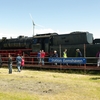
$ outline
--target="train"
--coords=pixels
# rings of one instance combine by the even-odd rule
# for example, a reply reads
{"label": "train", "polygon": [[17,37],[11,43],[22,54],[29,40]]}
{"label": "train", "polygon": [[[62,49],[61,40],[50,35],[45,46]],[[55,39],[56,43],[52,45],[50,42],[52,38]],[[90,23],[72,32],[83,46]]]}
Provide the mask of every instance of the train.
{"label": "train", "polygon": [[[21,53],[28,54],[28,56],[33,56],[31,55],[32,53],[36,55],[40,50],[44,50],[49,58],[49,55],[50,57],[52,53],[55,49],[58,53],[59,57],[63,57],[63,53],[64,49],[67,49],[67,53],[68,57],[75,57],[76,55],[76,49],[80,49],[82,53],[83,57],[96,57],[96,54],[99,50],[100,52],[100,39],[98,38],[99,39],[94,39],[93,34],[88,32],[75,31],[75,32],[68,33],[64,34],[53,33],[37,34],[36,35],[31,37],[25,36],[20,36],[16,38],[12,38],[8,39],[5,37],[4,36],[1,40],[0,38],[0,52],[2,51],[4,53],[5,53],[4,51],[8,51],[12,50],[12,53],[14,53],[14,50],[20,50]],[[97,61],[93,60],[91,61],[95,62]],[[17,52],[18,54],[18,51]]]}

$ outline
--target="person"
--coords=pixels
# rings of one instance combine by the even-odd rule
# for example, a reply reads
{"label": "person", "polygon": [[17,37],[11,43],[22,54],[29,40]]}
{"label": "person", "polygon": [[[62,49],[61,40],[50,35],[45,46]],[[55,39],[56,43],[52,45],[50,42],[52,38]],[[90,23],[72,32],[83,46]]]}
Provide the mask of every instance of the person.
{"label": "person", "polygon": [[63,53],[63,58],[67,58],[67,49],[65,49]]}
{"label": "person", "polygon": [[9,74],[12,74],[12,58],[10,54],[8,56],[8,64]]}
{"label": "person", "polygon": [[39,65],[41,62],[41,50],[40,50],[37,55],[38,63]]}
{"label": "person", "polygon": [[[58,57],[57,51],[55,49],[52,57]],[[57,63],[53,63],[56,65],[57,65]]]}
{"label": "person", "polygon": [[97,67],[100,67],[100,50],[98,53],[97,51],[96,57],[98,58],[97,61]]}
{"label": "person", "polygon": [[[63,58],[67,58],[67,50],[66,48],[63,52]],[[68,65],[68,63],[65,64]]]}
{"label": "person", "polygon": [[2,59],[0,54],[0,69],[2,66]]}
{"label": "person", "polygon": [[23,55],[21,58],[22,58],[21,63],[21,68],[19,69],[23,70],[23,69],[25,62]]}
{"label": "person", "polygon": [[21,65],[21,61],[22,59],[20,55],[18,54],[17,58],[16,56],[17,68],[18,68],[18,72],[20,72]]}
{"label": "person", "polygon": [[76,57],[82,57],[82,53],[81,53],[80,49],[76,49]]}
{"label": "person", "polygon": [[45,53],[43,49],[40,54],[40,58],[41,58],[42,65],[44,65],[44,61]]}
{"label": "person", "polygon": [[[76,49],[76,57],[82,57],[82,53],[81,53],[80,49]],[[79,66],[81,66],[81,64],[76,64]]]}

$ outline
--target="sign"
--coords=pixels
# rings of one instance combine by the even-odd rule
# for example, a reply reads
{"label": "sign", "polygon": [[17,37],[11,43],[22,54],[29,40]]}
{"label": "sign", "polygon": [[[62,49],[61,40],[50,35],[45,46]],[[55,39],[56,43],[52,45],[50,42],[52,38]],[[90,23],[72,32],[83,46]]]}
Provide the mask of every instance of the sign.
{"label": "sign", "polygon": [[67,64],[65,63],[72,64],[86,64],[86,59],[84,58],[60,58],[50,57],[49,60],[50,63],[60,63]]}

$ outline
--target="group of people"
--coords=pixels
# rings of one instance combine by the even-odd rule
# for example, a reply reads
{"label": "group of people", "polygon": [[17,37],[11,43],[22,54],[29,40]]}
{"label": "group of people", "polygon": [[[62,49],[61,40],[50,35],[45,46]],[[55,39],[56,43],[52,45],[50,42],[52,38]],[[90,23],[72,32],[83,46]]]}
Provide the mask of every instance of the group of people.
{"label": "group of people", "polygon": [[[44,64],[45,53],[44,50],[40,50],[37,55],[38,63],[38,64],[42,63],[43,66]],[[82,57],[82,53],[81,53],[80,49],[76,49],[76,57]],[[58,57],[58,54],[56,50],[54,50],[53,55],[52,53],[51,57]],[[67,50],[66,48],[63,52],[63,57],[66,58],[67,58]],[[54,64],[57,65],[57,63]]]}
{"label": "group of people", "polygon": [[[20,56],[18,53],[18,57],[17,55],[16,60],[18,71],[19,72],[23,69],[24,63],[25,62],[23,56]],[[13,62],[12,57],[9,53],[8,58],[8,62],[9,74],[13,73],[12,72],[12,64]]]}
{"label": "group of people", "polygon": [[[82,53],[81,53],[80,49],[76,49],[76,57],[82,57]],[[67,54],[67,49],[65,49],[63,53],[63,58],[67,58],[68,57]]]}
{"label": "group of people", "polygon": [[[82,53],[81,53],[80,49],[76,49],[76,57],[82,57]],[[67,58],[68,57],[67,54],[67,50],[66,48],[63,52],[63,58]],[[52,57],[58,57],[58,54],[56,50],[55,49]]]}
{"label": "group of people", "polygon": [[[24,63],[25,62],[23,56],[20,56],[18,53],[18,57],[17,55],[16,60],[18,71],[19,72],[23,69]],[[44,50],[40,50],[38,53],[37,57],[38,61],[38,64],[42,63],[43,66],[44,64],[45,53]],[[12,57],[9,53],[8,58],[8,62],[9,74],[13,73],[12,72],[12,64],[13,62]],[[96,55],[97,59],[98,57],[97,64],[98,68],[100,65],[100,50]],[[82,53],[81,53],[80,49],[76,49],[76,57],[82,57]],[[63,58],[67,58],[68,57],[67,54],[67,50],[66,48],[63,52]],[[58,57],[58,54],[56,50],[55,49],[51,57]],[[2,66],[2,62],[1,55],[0,56],[0,68]],[[57,65],[57,63],[54,64]]]}
{"label": "group of people", "polygon": [[[99,52],[98,51],[96,55],[97,59],[97,67],[100,67],[100,51]],[[82,57],[82,53],[81,53],[80,49],[76,49],[76,57]],[[67,58],[67,49],[65,49],[63,53],[63,57],[66,58]]]}
{"label": "group of people", "polygon": [[[82,53],[81,53],[80,49],[76,49],[76,57],[82,57]],[[67,53],[67,49],[66,48],[63,52],[63,58],[67,58],[68,57]],[[56,50],[54,50],[54,52],[52,56],[53,57],[58,57],[58,54]],[[57,65],[57,63],[54,64]],[[67,63],[67,65],[68,65],[68,64]]]}

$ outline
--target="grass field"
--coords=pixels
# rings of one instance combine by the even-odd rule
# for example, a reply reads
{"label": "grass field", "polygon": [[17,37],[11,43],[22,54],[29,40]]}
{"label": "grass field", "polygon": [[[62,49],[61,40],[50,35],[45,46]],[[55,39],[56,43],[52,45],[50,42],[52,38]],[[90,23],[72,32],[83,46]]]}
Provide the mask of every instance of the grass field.
{"label": "grass field", "polygon": [[77,74],[67,73],[63,73],[52,71],[48,71],[28,70],[24,70],[20,72],[17,72],[17,69],[13,69],[13,73],[12,74],[8,74],[8,69],[4,68],[0,68],[0,100],[100,100],[100,76],[98,75],[87,75]]}

